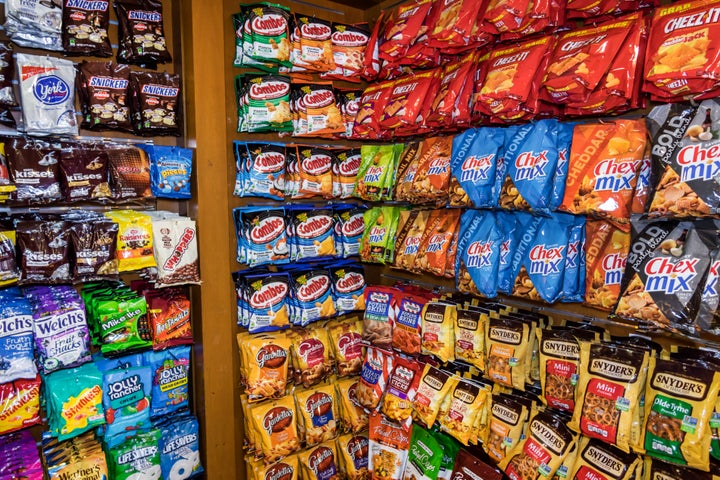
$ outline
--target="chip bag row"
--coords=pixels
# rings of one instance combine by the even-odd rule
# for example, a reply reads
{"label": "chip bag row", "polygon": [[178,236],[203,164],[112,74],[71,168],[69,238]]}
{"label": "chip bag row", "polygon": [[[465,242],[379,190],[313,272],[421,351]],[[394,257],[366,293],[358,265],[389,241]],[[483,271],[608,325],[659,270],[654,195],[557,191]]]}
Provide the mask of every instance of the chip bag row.
{"label": "chip bag row", "polygon": [[237,239],[237,261],[252,267],[269,264],[286,264],[290,262],[357,256],[361,249],[361,239],[367,227],[365,220],[367,212],[364,206],[348,204],[338,204],[319,207],[308,205],[289,205],[285,207],[240,207],[233,210]]}
{"label": "chip bag row", "polygon": [[396,237],[394,267],[417,273],[430,273],[437,276],[444,276],[452,279],[455,275],[455,270],[458,234],[461,222],[461,209],[437,209],[435,210],[415,210],[407,212],[401,212],[401,224]]}
{"label": "chip bag row", "polygon": [[552,214],[548,217],[534,217],[526,213],[518,212],[514,213],[468,210],[462,215],[457,243],[456,280],[458,289],[462,292],[493,298],[499,293],[552,303],[558,301],[575,302],[584,299],[585,281],[585,217],[562,214]]}
{"label": "chip bag row", "polygon": [[299,265],[276,272],[259,269],[237,272],[233,275],[236,289],[238,310],[237,323],[252,333],[268,332],[288,328],[292,325],[303,327],[319,320],[331,318],[354,311],[364,310],[365,306],[363,294],[365,287],[364,269],[361,265],[351,262],[339,262],[326,264]]}

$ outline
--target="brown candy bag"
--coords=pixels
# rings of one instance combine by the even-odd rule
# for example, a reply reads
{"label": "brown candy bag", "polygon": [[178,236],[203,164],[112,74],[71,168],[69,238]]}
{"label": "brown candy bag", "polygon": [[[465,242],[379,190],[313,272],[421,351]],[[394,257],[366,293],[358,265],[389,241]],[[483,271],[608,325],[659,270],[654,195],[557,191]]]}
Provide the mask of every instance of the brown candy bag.
{"label": "brown candy bag", "polygon": [[171,57],[167,49],[167,42],[164,34],[162,8],[162,3],[157,0],[117,0],[113,3],[119,23],[119,39],[118,62],[139,65],[155,65],[159,63],[167,63],[171,61]]}
{"label": "brown candy bag", "polygon": [[130,72],[130,67],[126,65],[120,65],[113,62],[92,62],[84,61],[79,65],[78,88],[83,115],[82,127],[86,129],[95,130],[116,129],[126,131],[132,131],[129,106],[130,102],[128,91]]}
{"label": "brown candy bag", "polygon": [[179,136],[181,132],[181,121],[179,109],[181,105],[180,92],[180,76],[175,74],[155,72],[139,72],[133,71],[130,76],[130,87],[132,94],[131,115],[133,127],[136,134],[146,136],[169,135]]}
{"label": "brown candy bag", "polygon": [[63,18],[62,23],[63,27],[62,38],[63,51],[67,54],[91,56],[108,57],[112,55],[112,47],[108,35],[110,17],[109,13],[110,1],[65,1],[62,11]]}

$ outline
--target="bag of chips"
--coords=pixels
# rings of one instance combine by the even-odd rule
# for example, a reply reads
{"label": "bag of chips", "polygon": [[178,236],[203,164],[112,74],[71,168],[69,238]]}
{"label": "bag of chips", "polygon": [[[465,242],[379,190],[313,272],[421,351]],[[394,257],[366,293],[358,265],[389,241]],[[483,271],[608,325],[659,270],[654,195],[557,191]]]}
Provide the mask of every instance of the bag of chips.
{"label": "bag of chips", "polygon": [[498,227],[499,219],[491,212],[469,210],[462,214],[460,221],[460,229],[458,237],[456,262],[456,284],[460,292],[484,296],[490,298],[495,297],[498,286],[498,274],[501,258],[501,246],[505,240],[501,236],[501,231]]}
{"label": "bag of chips", "polygon": [[284,333],[242,337],[239,333],[237,340],[241,356],[241,373],[245,381],[245,391],[248,395],[249,403],[257,402],[269,398],[275,398],[283,396],[290,379],[289,362],[291,341]]}
{"label": "bag of chips", "polygon": [[412,420],[413,403],[422,371],[419,363],[412,361],[401,356],[397,356],[394,360],[393,370],[387,385],[381,410],[384,415],[389,419],[408,426]]}
{"label": "bag of chips", "polygon": [[353,434],[346,434],[337,438],[337,448],[339,459],[339,466],[341,474],[345,476],[348,480],[362,480],[368,478],[369,474],[368,469],[369,440],[367,434],[351,435]]}
{"label": "bag of chips", "polygon": [[360,379],[355,391],[355,398],[359,405],[370,411],[378,410],[384,393],[388,385],[389,380],[394,367],[394,357],[393,353],[374,347],[367,347],[366,353]]}
{"label": "bag of chips", "polygon": [[288,333],[292,346],[293,377],[296,385],[302,385],[307,388],[319,383],[333,373],[335,360],[330,345],[330,339],[327,331],[323,328],[305,328],[292,331]]}
{"label": "bag of chips", "polygon": [[368,428],[369,419],[368,414],[363,407],[359,406],[356,397],[356,390],[360,380],[356,378],[340,379],[335,385],[339,407],[340,419],[343,431],[347,432],[358,433]]}
{"label": "bag of chips", "polygon": [[433,355],[443,362],[454,361],[455,345],[454,325],[457,317],[457,305],[433,300],[425,304],[422,310],[421,317],[422,341],[421,345],[423,354]]}
{"label": "bag of chips", "polygon": [[269,465],[296,451],[300,448],[300,442],[297,433],[297,414],[294,401],[292,396],[286,396],[276,400],[261,403],[251,407],[251,415],[249,419],[258,437],[265,464]]}
{"label": "bag of chips", "polygon": [[298,432],[301,440],[309,447],[331,440],[337,436],[339,418],[334,385],[326,384],[318,387],[295,392],[295,400],[299,419],[298,424]]}
{"label": "bag of chips", "polygon": [[470,206],[480,208],[497,206],[499,192],[495,188],[497,162],[499,162],[505,138],[504,132],[500,129],[494,128],[481,128],[477,129],[469,129],[454,137],[453,141],[451,163],[452,176],[450,182],[450,201],[452,206],[465,205],[465,197]]}
{"label": "bag of chips", "polygon": [[368,469],[373,480],[381,479],[394,480],[401,480],[405,468],[410,442],[410,428],[388,421],[378,412],[373,412],[370,416],[369,451],[369,460]]}
{"label": "bag of chips", "polygon": [[451,374],[447,372],[440,370],[429,364],[425,364],[415,396],[413,419],[422,423],[429,428],[434,424],[439,412],[441,404],[448,393],[454,382],[451,382]]}
{"label": "bag of chips", "polygon": [[626,264],[630,246],[630,234],[618,228],[609,222],[600,220],[588,220],[586,227],[585,253],[587,262],[585,284],[585,303],[597,308],[608,310],[613,308],[620,296],[620,288]]}

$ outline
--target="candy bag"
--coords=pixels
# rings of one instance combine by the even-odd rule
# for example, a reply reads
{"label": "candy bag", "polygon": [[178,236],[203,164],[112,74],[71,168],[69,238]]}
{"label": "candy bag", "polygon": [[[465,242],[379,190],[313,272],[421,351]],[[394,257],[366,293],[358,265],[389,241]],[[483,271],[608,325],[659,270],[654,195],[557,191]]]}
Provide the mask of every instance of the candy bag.
{"label": "candy bag", "polygon": [[168,147],[156,145],[149,145],[144,147],[150,158],[150,167],[151,189],[154,196],[160,198],[191,199],[191,181],[193,150],[177,147]]}
{"label": "candy bag", "polygon": [[109,453],[111,470],[111,478],[119,480],[133,480],[142,478],[157,479],[161,478],[161,452],[159,448],[159,443],[161,436],[161,430],[153,429],[145,432],[137,433],[118,446],[110,449]]}
{"label": "candy bag", "polygon": [[158,446],[161,455],[160,459],[163,478],[169,479],[186,480],[202,474],[204,470],[200,462],[200,450],[199,427],[197,419],[192,417],[178,419],[167,425],[160,427],[161,434]]}
{"label": "candy bag", "polygon": [[132,368],[111,370],[103,373],[103,406],[107,424],[104,431],[106,445],[113,446],[123,442],[126,435],[131,435],[131,431],[144,429],[150,426],[150,411],[149,407],[152,384],[150,368],[145,366]]}
{"label": "candy bag", "polygon": [[190,357],[190,346],[180,346],[157,352],[148,352],[144,354],[146,364],[150,365],[152,378],[152,392],[150,406],[150,416],[154,418],[164,416],[187,407],[189,395]]}
{"label": "candy bag", "polygon": [[41,423],[40,414],[40,376],[36,376],[33,380],[17,380],[8,383],[0,384],[0,433],[4,434]]}
{"label": "candy bag", "polygon": [[89,363],[82,366],[52,373],[44,378],[44,394],[50,432],[61,441],[71,438],[106,422],[104,412],[102,399],[103,393],[102,384],[103,376],[94,363]]}

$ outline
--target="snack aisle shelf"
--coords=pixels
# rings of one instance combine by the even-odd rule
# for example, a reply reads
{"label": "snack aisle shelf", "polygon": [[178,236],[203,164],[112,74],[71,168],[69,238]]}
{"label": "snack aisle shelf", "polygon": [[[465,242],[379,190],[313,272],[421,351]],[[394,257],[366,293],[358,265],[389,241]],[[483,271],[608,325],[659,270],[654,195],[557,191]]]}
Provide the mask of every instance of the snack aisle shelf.
{"label": "snack aisle shelf", "polygon": [[[242,71],[231,64],[235,55],[234,34],[231,17],[240,8],[237,1],[184,0],[180,3],[182,32],[187,143],[191,147],[196,147],[196,186],[189,214],[198,221],[200,259],[203,282],[201,290],[193,299],[196,339],[193,376],[194,392],[204,448],[203,464],[209,479],[245,479],[245,465],[243,453],[243,421],[240,400],[239,358],[235,336],[239,331],[235,323],[237,301],[230,274],[237,269],[235,232],[232,223],[232,209],[239,205],[263,203],[232,196],[235,175],[233,140],[262,141],[278,141],[277,134],[238,135],[234,77]],[[314,0],[281,2],[295,11],[323,14],[323,18],[347,22],[372,21],[383,4],[367,9],[372,2],[354,1],[355,7],[329,1]],[[383,3],[387,6],[395,4],[396,0]],[[308,143],[323,143],[311,138]]]}

